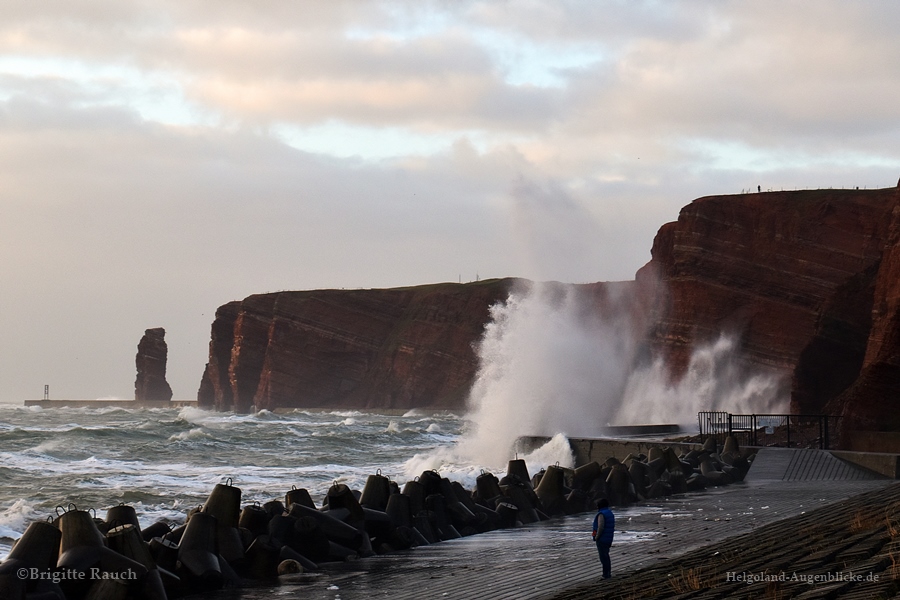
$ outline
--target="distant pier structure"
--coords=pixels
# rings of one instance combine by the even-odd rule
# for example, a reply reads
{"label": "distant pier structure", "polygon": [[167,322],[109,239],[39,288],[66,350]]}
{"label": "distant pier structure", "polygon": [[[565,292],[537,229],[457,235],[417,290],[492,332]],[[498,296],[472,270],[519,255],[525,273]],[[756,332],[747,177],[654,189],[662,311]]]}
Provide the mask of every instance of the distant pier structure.
{"label": "distant pier structure", "polygon": [[172,390],[165,378],[167,355],[167,347],[164,337],[166,331],[162,328],[154,328],[146,330],[138,345],[136,360],[137,377],[135,384],[135,400],[120,399],[104,400],[50,400],[48,383],[44,385],[43,400],[25,400],[23,405],[50,408],[70,407],[75,408],[172,408],[198,405],[196,400],[172,400]]}
{"label": "distant pier structure", "polygon": [[176,408],[197,405],[197,400],[147,401],[123,400],[51,400],[45,396],[45,399],[24,400],[24,407],[35,406],[46,408],[61,408],[65,407],[70,408]]}

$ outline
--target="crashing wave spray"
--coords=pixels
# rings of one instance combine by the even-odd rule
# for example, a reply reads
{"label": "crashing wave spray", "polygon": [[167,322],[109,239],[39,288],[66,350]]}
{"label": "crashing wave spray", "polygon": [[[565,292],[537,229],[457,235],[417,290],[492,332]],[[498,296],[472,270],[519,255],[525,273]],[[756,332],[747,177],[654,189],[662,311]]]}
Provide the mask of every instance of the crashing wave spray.
{"label": "crashing wave spray", "polygon": [[786,413],[788,408],[781,381],[769,374],[750,374],[738,359],[736,339],[722,334],[714,343],[698,347],[692,354],[685,374],[677,382],[671,382],[668,368],[660,358],[648,366],[635,369],[631,374],[616,419],[616,424],[642,424],[651,419],[656,423],[695,424],[698,411],[725,411],[735,413]]}
{"label": "crashing wave spray", "polygon": [[[625,387],[636,348],[631,322],[627,310],[614,309],[617,319],[606,318],[593,302],[585,286],[545,283],[512,292],[505,303],[492,306],[490,322],[479,347],[480,369],[469,398],[471,427],[460,443],[460,450],[483,463],[496,464],[507,460],[515,439],[522,435],[591,435],[614,416]],[[623,299],[612,297],[605,304],[618,307]]]}
{"label": "crashing wave spray", "polygon": [[[426,469],[459,471],[461,465],[474,465],[473,478],[478,468],[501,469],[512,456],[514,442],[521,435],[543,435],[553,438],[547,445],[524,457],[530,471],[558,462],[564,466],[572,466],[573,458],[565,436],[592,435],[613,416],[625,387],[636,348],[628,307],[631,297],[612,284],[600,284],[602,299],[591,293],[597,286],[580,286],[555,283],[523,284],[512,291],[506,301],[491,307],[491,317],[478,348],[480,367],[470,395],[466,429],[455,448],[417,455],[406,464],[407,475],[415,475]],[[600,302],[620,318],[609,319],[597,308]]]}
{"label": "crashing wave spray", "polygon": [[[460,441],[457,453],[477,464],[503,465],[519,435],[543,436],[598,437],[601,427],[608,424],[695,423],[698,410],[727,410],[733,412],[784,411],[786,405],[781,382],[770,375],[749,374],[737,357],[735,339],[723,336],[713,344],[696,347],[684,377],[673,383],[663,360],[641,365],[636,359],[644,333],[634,324],[633,296],[629,293],[604,303],[601,311],[585,292],[586,285],[535,284],[529,289],[512,292],[506,302],[494,306],[479,349],[480,369],[470,395],[470,428]],[[567,463],[566,456],[556,459]]]}

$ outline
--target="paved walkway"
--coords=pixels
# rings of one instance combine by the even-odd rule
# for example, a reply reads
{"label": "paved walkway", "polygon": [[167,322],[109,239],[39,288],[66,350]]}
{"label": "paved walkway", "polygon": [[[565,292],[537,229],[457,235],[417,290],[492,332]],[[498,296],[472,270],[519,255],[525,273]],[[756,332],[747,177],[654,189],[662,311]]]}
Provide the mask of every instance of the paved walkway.
{"label": "paved walkway", "polygon": [[[379,556],[337,565],[324,572],[303,575],[276,588],[268,587],[221,592],[211,597],[262,600],[280,596],[335,600],[361,600],[386,596],[394,600],[433,598],[517,600],[549,598],[569,588],[594,581],[601,567],[589,532],[592,513],[510,530],[497,531],[420,548],[393,555]],[[611,552],[614,576],[631,572],[753,530],[761,526],[804,513],[850,497],[897,483],[890,480],[827,479],[797,480],[749,476],[746,482],[699,493],[685,494],[617,510],[617,538]],[[761,461],[750,471],[761,475],[766,461]]]}
{"label": "paved walkway", "polygon": [[893,484],[796,516],[759,527],[750,532],[659,563],[651,567],[621,574],[608,581],[596,580],[555,593],[549,600],[725,600],[756,600],[761,598],[784,600],[900,600],[900,484]]}
{"label": "paved walkway", "polygon": [[807,481],[816,480],[867,480],[882,479],[880,475],[837,458],[827,451],[810,449],[763,448],[758,451],[747,479],[752,481],[775,480]]}

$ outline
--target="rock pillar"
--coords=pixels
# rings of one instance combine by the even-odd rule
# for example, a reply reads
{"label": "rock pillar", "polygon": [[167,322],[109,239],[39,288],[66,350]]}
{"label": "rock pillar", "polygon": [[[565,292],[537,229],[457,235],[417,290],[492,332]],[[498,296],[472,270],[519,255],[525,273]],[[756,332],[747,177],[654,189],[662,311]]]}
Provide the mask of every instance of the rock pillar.
{"label": "rock pillar", "polygon": [[135,385],[135,401],[170,401],[173,393],[166,379],[167,345],[164,339],[165,332],[163,328],[147,329],[138,346],[136,361],[137,375]]}

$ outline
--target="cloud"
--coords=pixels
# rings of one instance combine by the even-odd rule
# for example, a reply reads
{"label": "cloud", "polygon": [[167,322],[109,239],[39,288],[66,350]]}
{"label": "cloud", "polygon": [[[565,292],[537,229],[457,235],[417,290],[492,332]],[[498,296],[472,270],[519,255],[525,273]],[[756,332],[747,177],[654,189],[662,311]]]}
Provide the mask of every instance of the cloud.
{"label": "cloud", "polygon": [[5,7],[0,44],[7,55],[49,59],[64,57],[97,67],[126,66],[179,85],[185,102],[195,110],[218,115],[228,123],[313,125],[336,120],[367,127],[402,126],[411,130],[439,132],[474,129],[538,137],[550,154],[565,152],[564,142],[573,136],[590,138],[601,157],[609,140],[649,138],[657,153],[677,152],[682,138],[743,139],[766,151],[784,147],[787,136],[804,147],[819,149],[821,140],[839,133],[844,144],[861,146],[886,129],[895,132],[897,113],[890,99],[898,93],[898,42],[884,23],[899,10],[887,2],[850,8],[838,3],[820,3],[813,12],[806,6],[772,2],[742,3],[523,3],[443,2],[403,3],[310,2],[301,5],[220,3],[213,12],[207,2],[161,3],[157,11],[138,4],[127,7],[97,0],[83,9],[52,1],[41,11]]}
{"label": "cloud", "polygon": [[254,293],[283,289],[386,286],[506,275],[517,270],[500,211],[490,200],[502,190],[487,180],[486,172],[504,169],[508,156],[483,157],[469,147],[419,163],[371,164],[305,154],[255,132],[160,127],[115,108],[74,109],[63,104],[31,103],[19,98],[3,104],[0,122],[3,198],[0,226],[0,273],[5,289],[0,308],[12,337],[23,342],[0,349],[0,379],[9,383],[5,399],[18,400],[44,382],[78,397],[95,397],[112,393],[127,397],[132,383],[134,346],[145,328],[164,325],[170,333],[170,379],[179,397],[193,396],[205,356],[209,325],[217,305]]}
{"label": "cloud", "polygon": [[0,6],[0,323],[10,340],[0,351],[0,400],[18,400],[48,382],[80,397],[130,395],[135,346],[145,327],[164,326],[169,332],[171,378],[177,397],[193,397],[202,370],[212,313],[222,303],[254,293],[280,289],[386,286],[508,275],[576,281],[629,278],[648,258],[654,232],[693,197],[757,187],[884,186],[896,183],[900,41],[893,30],[900,9],[891,2],[844,3],[722,2],[311,2],[134,2],[45,0]]}

